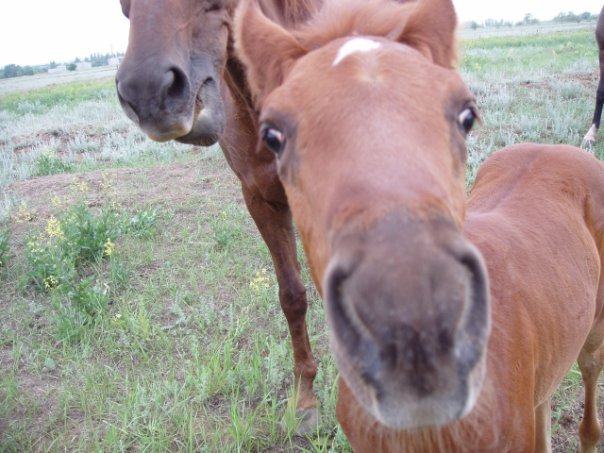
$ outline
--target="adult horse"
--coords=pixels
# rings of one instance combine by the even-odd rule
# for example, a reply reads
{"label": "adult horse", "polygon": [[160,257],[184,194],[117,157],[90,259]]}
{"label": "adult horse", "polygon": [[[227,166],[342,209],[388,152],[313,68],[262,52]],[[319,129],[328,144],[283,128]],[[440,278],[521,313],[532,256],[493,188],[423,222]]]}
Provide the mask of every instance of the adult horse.
{"label": "adult horse", "polygon": [[[130,20],[129,44],[116,77],[117,92],[124,111],[150,138],[161,141],[172,140],[199,145],[209,145],[219,141],[228,163],[239,178],[247,207],[270,251],[279,287],[279,299],[287,321],[293,345],[295,381],[299,411],[303,417],[300,432],[315,426],[317,413],[313,388],[316,366],[310,347],[305,319],[307,304],[305,288],[301,280],[291,216],[286,197],[276,172],[276,165],[269,152],[257,152],[257,117],[240,62],[232,52],[230,29],[231,16],[236,2],[225,0],[120,0],[123,12]],[[266,13],[278,23],[287,26],[305,20],[320,0],[263,0],[262,5]]]}
{"label": "adult horse", "polygon": [[310,24],[290,33],[265,17],[255,1],[243,1],[236,19],[236,45],[249,72],[249,80],[261,112],[260,139],[273,153],[318,288],[323,297],[332,333],[332,348],[340,374],[337,416],[355,451],[531,452],[551,450],[549,399],[577,357],[586,387],[585,414],[580,430],[583,451],[593,451],[602,431],[596,416],[596,385],[604,360],[604,285],[601,272],[604,253],[604,166],[589,154],[569,146],[520,145],[495,154],[482,168],[467,206],[465,200],[466,136],[478,115],[473,97],[455,69],[455,12],[451,0],[422,0],[401,6],[387,0],[330,2]]}
{"label": "adult horse", "polygon": [[582,146],[591,148],[595,142],[596,134],[599,129],[604,101],[604,13],[604,6],[600,13],[596,27],[595,35],[598,48],[600,76],[596,94],[596,103],[591,127],[586,134],[583,140]]}

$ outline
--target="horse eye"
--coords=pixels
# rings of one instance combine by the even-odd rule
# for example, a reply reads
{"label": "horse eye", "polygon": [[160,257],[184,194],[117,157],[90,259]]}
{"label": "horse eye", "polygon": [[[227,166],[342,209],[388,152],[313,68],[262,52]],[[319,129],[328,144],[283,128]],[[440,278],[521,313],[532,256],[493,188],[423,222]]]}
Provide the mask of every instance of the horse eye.
{"label": "horse eye", "polygon": [[207,12],[215,12],[220,11],[223,7],[223,2],[220,0],[212,0],[208,2],[207,3],[205,10]]}
{"label": "horse eye", "polygon": [[465,107],[461,112],[458,117],[458,123],[460,127],[464,132],[466,134],[470,132],[473,127],[474,123],[476,119],[476,114],[473,108],[469,107]]}
{"label": "horse eye", "polygon": [[279,130],[271,126],[266,125],[261,128],[261,139],[268,149],[278,157],[284,149],[285,145],[285,137],[283,133]]}

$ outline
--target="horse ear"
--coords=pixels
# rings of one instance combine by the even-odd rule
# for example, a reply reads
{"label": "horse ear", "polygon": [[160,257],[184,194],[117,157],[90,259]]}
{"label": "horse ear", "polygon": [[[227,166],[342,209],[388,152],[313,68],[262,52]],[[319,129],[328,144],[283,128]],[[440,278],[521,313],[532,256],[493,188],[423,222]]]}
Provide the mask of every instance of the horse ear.
{"label": "horse ear", "polygon": [[454,68],[457,63],[456,40],[457,17],[452,0],[418,0],[402,29],[402,31],[396,40],[409,45],[415,48],[436,64],[448,68]]}
{"label": "horse ear", "polygon": [[295,61],[307,52],[294,37],[282,27],[268,19],[261,10],[256,0],[243,0],[237,10],[234,21],[235,31],[235,46],[238,56],[247,68],[249,86],[257,105],[261,104],[269,93],[282,84],[285,76]]}

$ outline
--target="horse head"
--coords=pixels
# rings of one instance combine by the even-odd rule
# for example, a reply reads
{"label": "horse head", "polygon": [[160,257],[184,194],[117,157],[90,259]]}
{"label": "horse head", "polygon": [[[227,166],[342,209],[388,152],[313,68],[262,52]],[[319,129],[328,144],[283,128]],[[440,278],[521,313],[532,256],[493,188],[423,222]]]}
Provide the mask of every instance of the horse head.
{"label": "horse head", "polygon": [[158,141],[177,140],[184,143],[207,145],[215,143],[224,129],[225,115],[220,90],[221,73],[226,60],[229,16],[227,0],[156,0],[152,2],[141,0],[121,0],[122,11],[130,21],[130,28],[128,48],[116,76],[117,93],[122,107],[128,116],[151,138]]}
{"label": "horse head", "polygon": [[488,279],[481,254],[463,235],[465,186],[466,136],[478,115],[473,96],[454,69],[456,62],[455,41],[456,17],[451,0],[423,0],[401,4],[385,0],[331,3],[308,25],[290,33],[263,15],[255,0],[243,2],[236,15],[236,46],[248,70],[248,79],[260,112],[260,146],[273,152],[316,284],[323,297],[332,334],[332,348],[342,377],[363,407],[381,423],[397,429],[441,425],[464,416],[472,409],[481,388],[485,369],[485,350],[490,328]]}

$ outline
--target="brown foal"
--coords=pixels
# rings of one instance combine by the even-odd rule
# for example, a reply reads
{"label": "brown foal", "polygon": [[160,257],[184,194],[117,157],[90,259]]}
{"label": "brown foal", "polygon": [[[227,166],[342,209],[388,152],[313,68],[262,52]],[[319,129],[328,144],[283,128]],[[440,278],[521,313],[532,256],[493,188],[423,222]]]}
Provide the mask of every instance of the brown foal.
{"label": "brown foal", "polygon": [[604,359],[604,293],[601,276],[604,251],[604,167],[599,161],[575,147],[526,144],[499,151],[482,167],[468,203],[465,198],[466,137],[478,115],[473,97],[456,70],[455,34],[456,16],[451,0],[423,0],[402,4],[386,0],[329,2],[311,22],[290,32],[265,16],[255,0],[242,0],[235,21],[236,47],[248,71],[248,79],[260,113],[260,144],[271,149],[318,288],[324,298],[336,362],[341,374],[337,416],[356,452],[394,451],[525,452],[550,450],[550,397],[577,358],[585,382],[586,404],[580,431],[582,451],[593,451],[602,431],[596,416],[596,385]]}

